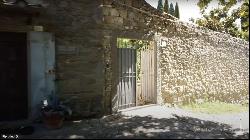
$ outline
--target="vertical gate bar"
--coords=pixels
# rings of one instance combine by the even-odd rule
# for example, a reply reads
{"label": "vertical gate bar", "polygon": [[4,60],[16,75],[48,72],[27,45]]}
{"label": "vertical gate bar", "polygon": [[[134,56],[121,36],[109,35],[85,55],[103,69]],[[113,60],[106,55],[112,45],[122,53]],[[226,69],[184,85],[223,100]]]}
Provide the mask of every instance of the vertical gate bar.
{"label": "vertical gate bar", "polygon": [[132,48],[131,51],[131,84],[130,82],[131,86],[131,90],[130,103],[132,107],[133,99],[132,101],[133,93],[133,78],[134,80],[133,73],[133,63],[134,65],[133,60],[133,54],[134,50]]}
{"label": "vertical gate bar", "polygon": [[127,52],[127,48],[124,49],[125,54],[125,58],[124,62],[125,60],[124,71],[124,77],[125,85],[124,100],[124,108],[126,108],[127,102],[127,98],[126,100],[127,97],[127,93],[128,87],[127,83],[128,84],[127,74],[128,70],[127,67],[128,67],[127,63],[128,61]]}
{"label": "vertical gate bar", "polygon": [[148,95],[148,100],[147,100],[149,103],[150,99],[150,63],[149,59],[150,61],[149,49],[147,52],[147,62],[148,60],[147,65],[148,63],[147,67],[148,65],[147,78],[147,82],[148,90],[148,94],[147,97]]}
{"label": "vertical gate bar", "polygon": [[153,85],[155,85],[155,73],[154,75],[155,71],[155,67],[154,56],[154,48],[152,51],[152,78],[153,84],[152,85],[153,89],[152,87],[153,92],[152,90],[153,94],[152,95],[152,102],[155,103],[155,97],[156,99],[155,92],[155,88],[157,88]]}
{"label": "vertical gate bar", "polygon": [[119,80],[120,74],[120,68],[119,70],[120,66],[120,63],[119,65],[120,61],[119,46],[119,42],[117,38],[117,54],[118,62],[117,60],[118,64],[117,62],[118,66],[117,64],[118,69],[118,73],[117,84],[117,92],[116,90],[117,98],[117,105],[119,111],[119,100],[120,86],[120,78]]}
{"label": "vertical gate bar", "polygon": [[148,72],[147,76],[148,75],[147,79],[148,83],[148,103],[150,100],[150,59],[149,50],[147,50],[147,54],[148,66],[148,70],[147,74]]}
{"label": "vertical gate bar", "polygon": [[120,71],[119,76],[119,84],[120,88],[119,95],[119,110],[122,104],[122,91],[123,89],[122,84],[123,86],[122,79],[122,50],[120,47],[119,52],[120,56],[119,57],[119,67]]}
{"label": "vertical gate bar", "polygon": [[151,59],[152,61],[151,57],[152,59],[151,51],[150,49],[149,53],[150,57],[150,103],[152,103],[152,79],[153,81],[152,76],[152,63]]}
{"label": "vertical gate bar", "polygon": [[133,96],[134,98],[134,54],[135,50],[132,50],[131,53],[131,61],[132,65],[131,70],[132,74],[130,75],[132,76],[131,83],[131,106],[133,106],[134,101]]}
{"label": "vertical gate bar", "polygon": [[153,81],[152,76],[152,63],[151,59],[152,61],[151,49],[149,52],[150,59],[149,57],[150,61],[150,74],[149,72],[150,80],[150,104],[152,101],[152,79]]}
{"label": "vertical gate bar", "polygon": [[134,93],[135,91],[134,99],[135,107],[137,103],[136,97],[137,99],[137,93],[138,95],[137,90],[137,61],[141,61],[139,60],[137,60],[137,53],[140,53],[137,51],[135,51],[134,61],[135,61],[134,69],[135,79],[134,84],[135,88]]}
{"label": "vertical gate bar", "polygon": [[122,101],[122,109],[123,109],[125,102],[125,98],[124,100],[126,89],[126,84],[124,83],[126,83],[125,79],[126,81],[125,76],[124,72],[125,72],[124,68],[126,68],[125,62],[127,61],[125,61],[126,59],[125,49],[123,47],[122,56],[123,56],[122,59],[122,75],[123,79],[122,77],[123,81],[123,86]]}
{"label": "vertical gate bar", "polygon": [[150,70],[149,72],[150,67],[149,69],[150,65],[149,62],[150,64],[149,59],[149,50],[147,50],[147,101],[149,101],[150,88],[149,85],[149,74]]}
{"label": "vertical gate bar", "polygon": [[123,68],[123,82],[124,86],[123,95],[122,100],[123,98],[123,105],[122,103],[124,109],[124,105],[126,104],[125,96],[126,98],[126,50],[124,47],[123,52],[123,57],[124,55],[123,60],[122,66]]}
{"label": "vertical gate bar", "polygon": [[149,78],[148,76],[149,80],[149,86],[148,84],[149,88],[149,100],[151,103],[151,59],[150,50],[148,50],[148,56],[149,66],[149,70],[148,74]]}
{"label": "vertical gate bar", "polygon": [[145,65],[146,67],[145,58],[145,51],[143,51],[143,72],[144,70],[143,75],[143,92],[144,90],[143,97],[145,101],[146,99],[146,95],[145,97],[146,93],[146,85],[147,87],[146,82],[146,69]]}
{"label": "vertical gate bar", "polygon": [[127,77],[128,75],[127,80],[127,87],[128,87],[126,99],[127,103],[127,109],[129,107],[129,103],[130,103],[129,99],[130,93],[130,49],[127,49],[127,61],[128,59],[127,64]]}
{"label": "vertical gate bar", "polygon": [[[120,97],[119,99],[120,87],[120,78],[119,80],[120,74],[120,68],[119,70],[120,66],[119,63],[120,59],[119,48],[117,48],[118,54],[117,53],[118,58],[117,56],[118,60],[118,79],[117,92],[117,98],[118,110],[119,108],[119,101]],[[119,47],[119,44],[118,45]]]}
{"label": "vertical gate bar", "polygon": [[133,81],[134,79],[133,84],[134,87],[133,90],[134,88],[133,93],[133,101],[134,105],[132,106],[136,106],[136,93],[137,95],[136,91],[137,85],[136,87],[136,82],[137,78],[136,71],[137,59],[136,61],[137,56],[137,52],[138,51],[134,50],[133,61],[134,65],[133,66],[133,70],[134,76]]}
{"label": "vertical gate bar", "polygon": [[145,57],[146,63],[146,80],[145,78],[146,82],[146,101],[148,101],[148,51],[146,51],[146,59]]}
{"label": "vertical gate bar", "polygon": [[139,99],[141,99],[142,96],[143,98],[144,93],[145,95],[144,88],[144,59],[143,55],[144,57],[144,53],[145,52],[141,51],[141,82],[140,80],[141,84],[140,82],[141,86],[141,91]]}
{"label": "vertical gate bar", "polygon": [[127,104],[126,108],[130,107],[129,106],[129,102],[130,90],[130,85],[129,87],[130,81],[130,76],[129,78],[130,74],[130,57],[129,59],[130,55],[129,52],[130,54],[130,50],[128,47],[127,52],[127,86],[126,101],[126,106]]}
{"label": "vertical gate bar", "polygon": [[136,53],[136,49],[134,49],[132,57],[132,64],[133,62],[132,70],[133,74],[132,87],[133,88],[132,91],[133,92],[132,97],[132,102],[134,107],[135,101],[135,99],[134,101],[136,94],[135,89],[136,91],[136,85],[135,87],[134,83],[136,80],[136,73],[135,75],[136,64],[135,57]]}
{"label": "vertical gate bar", "polygon": [[150,100],[150,58],[149,49],[147,53],[148,57],[147,55],[148,59],[147,58],[148,62],[148,79],[147,77],[148,81],[147,79],[148,83],[148,103]]}
{"label": "vertical gate bar", "polygon": [[118,74],[119,78],[118,76],[118,84],[119,90],[117,90],[118,101],[117,105],[118,103],[118,111],[120,108],[120,100],[121,86],[120,71],[121,73],[120,68],[120,63],[121,57],[120,59],[121,56],[120,51],[120,47],[119,40],[117,40],[117,44],[118,56],[118,72],[119,70]]}
{"label": "vertical gate bar", "polygon": [[126,85],[127,83],[126,97],[126,108],[128,108],[129,101],[129,97],[128,99],[130,93],[129,92],[129,79],[130,81],[129,76],[129,72],[130,74],[129,69],[130,65],[129,64],[129,60],[130,62],[129,57],[129,48],[127,48],[126,51],[126,58],[127,62],[126,71],[127,75],[126,73],[127,79],[126,77],[127,82]]}
{"label": "vertical gate bar", "polygon": [[120,105],[119,109],[121,109],[122,101],[122,92],[123,88],[122,85],[123,87],[122,78],[122,50],[120,47],[120,67],[121,71],[120,75],[121,73],[120,80],[120,86],[121,90],[119,95],[120,97]]}
{"label": "vertical gate bar", "polygon": [[128,58],[129,60],[128,53],[128,49],[126,48],[125,52],[126,52],[125,56],[126,56],[125,62],[126,60],[125,71],[125,77],[126,85],[125,98],[124,97],[125,101],[125,108],[127,108],[128,100],[127,98],[129,94],[128,92],[129,88],[128,86],[129,80],[129,76],[128,78],[129,72],[129,67],[128,69],[129,65],[129,63],[128,65],[129,61]]}
{"label": "vertical gate bar", "polygon": [[119,110],[121,105],[121,101],[122,87],[122,78],[121,80],[122,74],[121,76],[122,70],[122,66],[121,68],[122,61],[121,63],[122,59],[121,49],[119,49],[119,55],[120,53],[119,60],[119,67],[120,71],[119,76],[119,84],[120,88],[119,95]]}
{"label": "vertical gate bar", "polygon": [[[155,100],[155,99],[157,95],[155,93],[155,87],[156,89],[155,84],[155,59],[154,61],[155,56],[154,49],[152,51],[152,57],[153,67],[152,65],[153,69],[153,75],[152,73],[153,77],[152,75],[153,81],[153,100],[152,98],[154,105],[156,103]],[[153,48],[154,48],[154,47],[153,46]]]}
{"label": "vertical gate bar", "polygon": [[150,88],[150,97],[149,95],[150,99],[150,102],[152,102],[152,79],[153,81],[152,76],[152,54],[150,49],[149,53],[150,67],[149,77],[150,79],[150,86],[149,84]]}
{"label": "vertical gate bar", "polygon": [[129,99],[131,93],[130,92],[130,49],[127,49],[127,58],[128,56],[127,61],[128,59],[127,66],[128,77],[127,80],[127,89],[128,87],[127,94],[127,98],[126,96],[127,103],[127,107],[129,107],[130,100]]}
{"label": "vertical gate bar", "polygon": [[143,57],[144,53],[145,52],[141,51],[141,95],[139,96],[143,97],[144,95],[144,80],[143,82],[144,78],[144,76],[143,78],[144,74],[144,63],[143,59],[144,61]]}
{"label": "vertical gate bar", "polygon": [[130,59],[129,64],[129,72],[130,70],[129,74],[130,72],[129,77],[130,77],[129,80],[129,93],[130,91],[129,96],[129,108],[131,104],[132,90],[132,83],[131,85],[132,81],[132,49],[130,49],[129,52],[129,58],[130,56],[129,61]]}
{"label": "vertical gate bar", "polygon": [[147,93],[146,88],[146,73],[147,75],[146,68],[146,61],[145,63],[146,59],[146,51],[144,51],[144,67],[143,65],[144,69],[144,97],[146,101],[146,93],[147,95],[146,91]]}
{"label": "vertical gate bar", "polygon": [[151,76],[152,86],[151,84],[152,90],[151,99],[152,103],[154,103],[154,99],[153,101],[154,97],[154,66],[153,55],[154,57],[153,53],[154,53],[152,49],[151,52],[151,67],[152,71]]}
{"label": "vertical gate bar", "polygon": [[143,65],[144,69],[144,81],[143,79],[144,83],[144,98],[146,101],[146,65],[145,60],[146,62],[145,58],[146,60],[146,54],[144,50],[144,56],[143,54],[144,60],[144,67]]}
{"label": "vertical gate bar", "polygon": [[[120,94],[121,90],[120,83],[121,85],[120,75],[121,71],[120,70],[120,59],[121,61],[120,54],[120,50],[118,47],[118,87],[117,91],[118,101],[118,108],[119,110],[120,102]],[[118,46],[119,48],[119,43]]]}
{"label": "vertical gate bar", "polygon": [[150,100],[150,90],[151,92],[150,85],[150,54],[148,49],[147,53],[148,67],[148,75],[147,79],[148,83],[148,103]]}
{"label": "vertical gate bar", "polygon": [[131,107],[131,103],[132,103],[131,99],[132,95],[132,78],[133,80],[132,75],[132,49],[130,49],[130,62],[129,60],[130,64],[129,67],[130,65],[130,75],[129,73],[130,78],[128,79],[130,79],[129,83],[130,89],[129,104],[129,107]]}
{"label": "vertical gate bar", "polygon": [[146,61],[145,63],[146,59],[145,61],[146,57],[146,54],[144,50],[144,100],[146,100],[146,91],[147,93],[146,88],[146,66],[145,68],[146,65]]}
{"label": "vertical gate bar", "polygon": [[151,61],[150,56],[151,58],[150,54],[150,50],[148,50],[148,54],[149,68],[148,66],[149,69],[148,74],[148,78],[149,84],[148,82],[149,90],[149,96],[148,94],[149,98],[148,100],[150,103],[151,99]]}
{"label": "vertical gate bar", "polygon": [[154,53],[152,49],[151,51],[151,67],[152,71],[151,75],[152,85],[151,84],[152,89],[151,100],[152,103],[154,103],[154,65],[153,58],[154,54],[152,53]]}
{"label": "vertical gate bar", "polygon": [[124,50],[122,47],[122,54],[121,52],[122,56],[122,61],[121,65],[122,71],[122,87],[121,100],[121,109],[123,109],[124,99],[124,92],[125,88],[124,83],[124,74],[123,73],[124,69],[123,71],[124,67],[123,68],[124,60]]}
{"label": "vertical gate bar", "polygon": [[126,106],[124,106],[126,109],[127,100],[126,100],[128,88],[127,85],[128,81],[127,76],[127,65],[128,67],[127,62],[127,58],[128,60],[127,53],[127,48],[125,48],[125,58],[124,62],[125,60],[124,74],[125,87],[124,98],[124,105]]}
{"label": "vertical gate bar", "polygon": [[134,80],[134,56],[133,58],[135,50],[133,49],[131,52],[131,65],[132,63],[131,67],[132,65],[131,70],[132,74],[130,75],[132,75],[131,84],[131,106],[133,106],[134,101],[133,103],[134,91],[134,84],[133,86]]}

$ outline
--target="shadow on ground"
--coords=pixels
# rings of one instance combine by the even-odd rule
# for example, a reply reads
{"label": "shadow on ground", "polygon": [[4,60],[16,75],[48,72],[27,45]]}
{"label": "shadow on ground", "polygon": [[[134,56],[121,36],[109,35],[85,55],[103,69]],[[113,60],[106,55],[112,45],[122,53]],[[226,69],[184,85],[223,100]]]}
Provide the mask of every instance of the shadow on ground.
{"label": "shadow on ground", "polygon": [[63,128],[56,130],[48,130],[44,128],[42,124],[35,124],[35,132],[33,135],[21,136],[20,138],[70,138],[78,138],[76,139],[85,138],[115,138],[113,139],[122,138],[149,138],[180,139],[195,138],[199,139],[212,138],[220,139],[218,138],[237,139],[249,139],[249,132],[243,133],[236,133],[240,130],[233,130],[230,126],[209,121],[205,121],[194,118],[176,116],[172,118],[165,119],[161,119],[153,118],[149,116],[145,117],[137,117],[139,116],[131,117],[119,115],[112,115],[102,119],[85,120],[70,122],[65,122]]}

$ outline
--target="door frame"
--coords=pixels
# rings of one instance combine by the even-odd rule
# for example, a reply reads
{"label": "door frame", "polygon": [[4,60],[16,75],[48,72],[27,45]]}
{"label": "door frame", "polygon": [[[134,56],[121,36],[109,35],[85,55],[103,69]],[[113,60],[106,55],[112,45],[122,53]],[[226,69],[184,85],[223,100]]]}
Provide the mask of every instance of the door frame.
{"label": "door frame", "polygon": [[[5,29],[0,28],[0,32],[4,32],[17,33],[22,33],[26,34],[26,48],[27,56],[26,54],[27,72],[27,90],[27,103],[27,115],[26,113],[27,118],[26,119],[18,120],[12,120],[15,121],[23,121],[32,120],[36,118],[33,118],[33,114],[32,114],[34,110],[32,108],[32,97],[33,93],[31,91],[32,87],[31,78],[31,51],[30,36],[30,32],[37,32],[35,31],[29,30],[28,26],[27,29],[28,30],[15,30],[15,26],[13,26],[13,30]],[[57,93],[56,89],[56,83],[55,85],[55,91],[53,92]],[[54,36],[52,33],[52,35],[54,41]],[[55,65],[56,63],[56,58],[55,60]],[[26,27],[25,25],[24,27]]]}
{"label": "door frame", "polygon": [[[144,38],[138,37],[138,36],[131,33],[129,33],[125,35],[121,35],[114,33],[110,40],[111,42],[111,58],[114,65],[112,67],[112,71],[114,72],[113,77],[114,83],[113,87],[114,87],[113,93],[111,93],[115,96],[110,96],[111,107],[112,113],[119,111],[118,106],[116,108],[112,101],[113,99],[117,94],[117,90],[118,90],[116,85],[117,85],[119,81],[118,76],[119,72],[118,68],[119,66],[118,55],[118,51],[119,47],[117,42],[118,38],[122,38],[138,40],[144,40],[152,42],[154,52],[153,56],[154,54],[153,58],[155,62],[154,63],[154,84],[155,89],[154,90],[154,104],[157,104],[158,88],[157,83],[158,85],[157,66],[158,62],[157,61],[157,42],[155,38],[155,36],[147,37],[149,38]],[[138,106],[137,103],[137,92],[135,93],[136,99],[136,103],[135,107]],[[118,99],[116,102],[117,106],[118,104]],[[135,34],[137,34],[136,32]]]}

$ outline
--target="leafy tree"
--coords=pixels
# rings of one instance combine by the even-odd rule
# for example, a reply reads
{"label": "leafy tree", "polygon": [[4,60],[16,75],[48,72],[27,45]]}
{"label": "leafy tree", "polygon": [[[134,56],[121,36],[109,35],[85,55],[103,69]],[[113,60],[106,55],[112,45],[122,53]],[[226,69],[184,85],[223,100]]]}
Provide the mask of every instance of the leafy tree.
{"label": "leafy tree", "polygon": [[171,2],[169,9],[169,15],[170,13],[173,17],[175,14],[175,12],[173,4]]}
{"label": "leafy tree", "polygon": [[168,0],[165,0],[164,7],[164,12],[169,13],[169,5]]}
{"label": "leafy tree", "polygon": [[[203,26],[216,31],[223,32],[227,33],[233,36],[242,38],[248,40],[249,40],[249,16],[248,18],[249,10],[249,2],[248,0],[244,0],[242,5],[238,8],[234,10],[230,13],[230,9],[237,4],[237,0],[219,0],[219,7],[212,10],[208,13],[205,13],[205,10],[207,10],[208,4],[213,0],[198,0],[200,1],[196,4],[199,6],[202,16],[202,18],[200,18],[195,21],[198,25]],[[237,19],[241,19],[241,23],[242,27],[240,31],[235,22]]]}
{"label": "leafy tree", "polygon": [[158,4],[157,9],[161,11],[162,13],[163,11],[163,5],[162,0],[158,0]]}
{"label": "leafy tree", "polygon": [[175,10],[175,14],[174,14],[176,18],[180,18],[179,11],[178,3],[176,1]]}
{"label": "leafy tree", "polygon": [[247,0],[245,0],[241,7],[240,7],[239,11],[239,15],[241,19],[241,37],[243,38],[247,38],[249,41],[249,1]]}

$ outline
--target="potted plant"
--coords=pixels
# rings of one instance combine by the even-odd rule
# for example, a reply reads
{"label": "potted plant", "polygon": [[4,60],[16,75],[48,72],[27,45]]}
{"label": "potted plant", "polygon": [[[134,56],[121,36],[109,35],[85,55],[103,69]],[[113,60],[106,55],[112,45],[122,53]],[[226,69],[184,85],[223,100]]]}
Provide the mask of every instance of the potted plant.
{"label": "potted plant", "polygon": [[56,96],[51,95],[50,97],[49,95],[49,100],[43,100],[43,102],[41,110],[42,118],[43,122],[46,126],[47,128],[52,129],[57,129],[62,127],[64,119],[72,114],[72,112],[70,108],[62,104],[64,103],[60,102]]}

